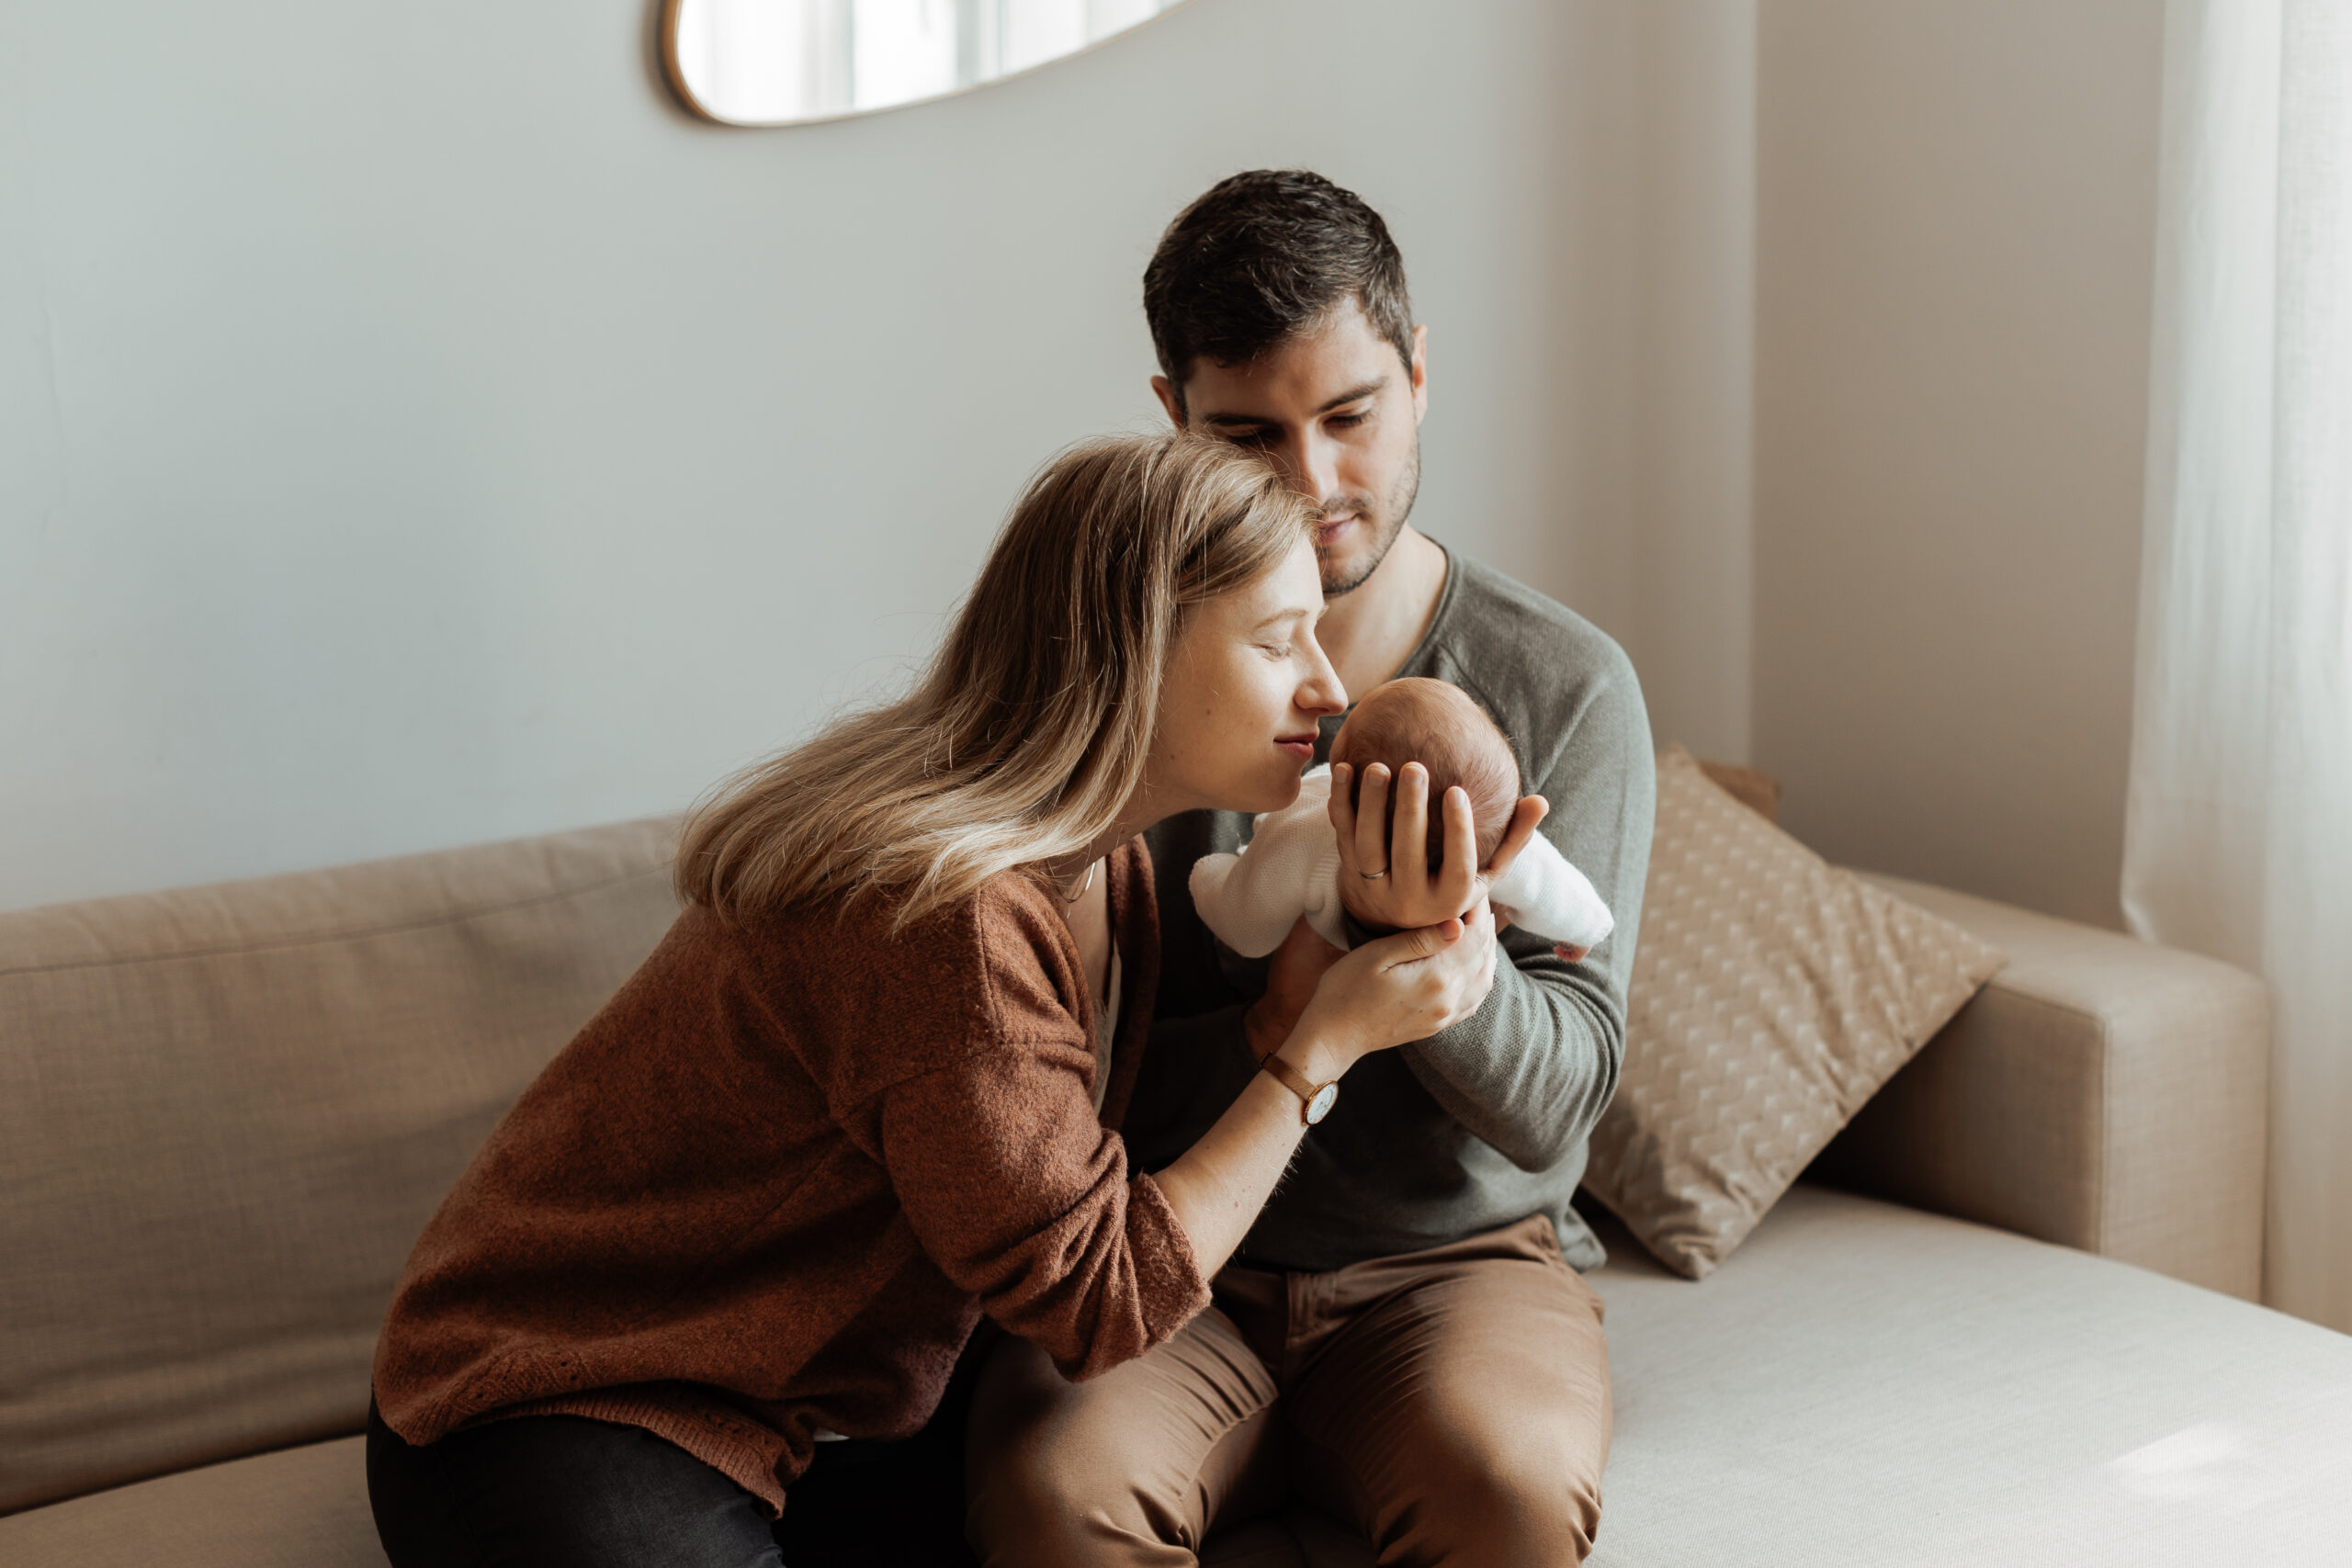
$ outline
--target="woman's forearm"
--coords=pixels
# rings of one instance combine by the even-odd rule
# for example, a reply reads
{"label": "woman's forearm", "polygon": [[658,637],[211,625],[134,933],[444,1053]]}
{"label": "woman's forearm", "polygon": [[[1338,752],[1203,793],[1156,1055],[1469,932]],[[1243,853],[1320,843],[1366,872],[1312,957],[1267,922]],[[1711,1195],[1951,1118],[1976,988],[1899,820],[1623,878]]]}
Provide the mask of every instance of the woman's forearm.
{"label": "woman's forearm", "polygon": [[[1222,1115],[1186,1153],[1155,1177],[1162,1193],[1185,1231],[1203,1275],[1214,1275],[1232,1256],[1254,1223],[1295,1152],[1306,1127],[1299,1098],[1272,1076],[1258,1072]],[[1283,1048],[1283,1059],[1317,1084],[1340,1076],[1352,1058],[1317,1041],[1294,1036]]]}
{"label": "woman's forearm", "polygon": [[[1476,1010],[1492,984],[1495,957],[1493,915],[1482,897],[1468,917],[1371,942],[1324,968],[1304,1011],[1278,1049],[1282,1060],[1314,1085],[1334,1081],[1364,1053],[1429,1037]],[[1213,1274],[1230,1258],[1273,1190],[1306,1130],[1299,1098],[1274,1077],[1261,1071],[1197,1144],[1159,1175],[1159,1186],[1187,1235],[1203,1274]]]}

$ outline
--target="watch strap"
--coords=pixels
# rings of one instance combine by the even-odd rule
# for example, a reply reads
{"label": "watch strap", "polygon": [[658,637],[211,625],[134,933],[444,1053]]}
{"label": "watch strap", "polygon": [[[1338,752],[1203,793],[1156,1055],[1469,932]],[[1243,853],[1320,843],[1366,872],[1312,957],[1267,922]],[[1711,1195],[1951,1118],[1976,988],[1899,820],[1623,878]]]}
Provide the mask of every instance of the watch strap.
{"label": "watch strap", "polygon": [[1292,1092],[1300,1100],[1303,1108],[1309,1106],[1329,1085],[1316,1083],[1279,1056],[1279,1052],[1270,1054],[1261,1060],[1261,1068]]}

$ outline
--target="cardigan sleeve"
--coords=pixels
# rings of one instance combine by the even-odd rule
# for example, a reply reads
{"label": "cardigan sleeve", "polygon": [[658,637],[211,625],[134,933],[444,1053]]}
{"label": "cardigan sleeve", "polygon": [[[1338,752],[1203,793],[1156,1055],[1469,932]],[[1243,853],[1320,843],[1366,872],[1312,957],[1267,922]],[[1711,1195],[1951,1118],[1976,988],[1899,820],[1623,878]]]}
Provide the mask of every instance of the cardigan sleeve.
{"label": "cardigan sleeve", "polygon": [[951,1282],[975,1295],[996,1322],[1045,1349],[1066,1377],[1078,1381],[1106,1371],[1163,1341],[1208,1303],[1209,1292],[1188,1238],[1153,1179],[1130,1174],[1124,1143],[1098,1122],[1084,1073],[1091,1055],[1073,1042],[995,1042],[960,1061],[896,1084],[881,1094],[879,1133],[883,1160],[917,1240]]}

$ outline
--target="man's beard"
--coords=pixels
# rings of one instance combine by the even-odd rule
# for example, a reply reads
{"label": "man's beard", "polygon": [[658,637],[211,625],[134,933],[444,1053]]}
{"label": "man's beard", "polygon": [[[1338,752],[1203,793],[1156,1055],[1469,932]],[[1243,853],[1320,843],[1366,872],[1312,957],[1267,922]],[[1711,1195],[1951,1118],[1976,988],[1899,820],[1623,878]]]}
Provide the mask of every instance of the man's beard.
{"label": "man's beard", "polygon": [[1341,566],[1336,572],[1327,565],[1322,575],[1322,590],[1327,599],[1348,594],[1363,585],[1377,570],[1396,543],[1417,499],[1420,462],[1417,431],[1410,457],[1382,507],[1370,506],[1368,497],[1350,498],[1326,511],[1352,512],[1369,525],[1374,537],[1356,565]]}

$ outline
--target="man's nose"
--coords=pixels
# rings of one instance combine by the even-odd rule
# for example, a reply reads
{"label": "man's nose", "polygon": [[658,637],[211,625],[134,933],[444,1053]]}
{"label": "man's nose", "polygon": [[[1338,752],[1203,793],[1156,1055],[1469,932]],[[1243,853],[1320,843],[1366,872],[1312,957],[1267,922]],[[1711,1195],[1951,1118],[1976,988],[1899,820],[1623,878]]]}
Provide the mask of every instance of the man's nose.
{"label": "man's nose", "polygon": [[1312,428],[1286,438],[1280,455],[1284,472],[1294,489],[1309,500],[1327,505],[1339,498],[1337,446]]}

